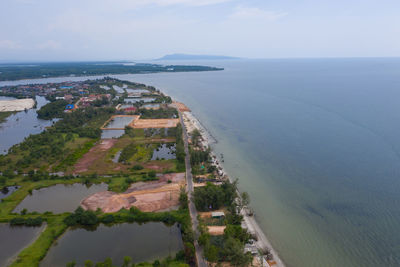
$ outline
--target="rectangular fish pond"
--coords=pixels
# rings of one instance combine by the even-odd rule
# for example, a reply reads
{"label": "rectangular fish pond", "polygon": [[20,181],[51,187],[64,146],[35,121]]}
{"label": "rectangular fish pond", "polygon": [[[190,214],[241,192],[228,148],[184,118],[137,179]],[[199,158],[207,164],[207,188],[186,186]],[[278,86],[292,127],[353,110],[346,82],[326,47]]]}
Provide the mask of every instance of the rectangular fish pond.
{"label": "rectangular fish pond", "polygon": [[97,192],[106,191],[109,185],[103,183],[101,184],[86,185],[84,184],[76,183],[71,185],[66,185],[60,184],[32,191],[32,194],[27,196],[14,210],[15,213],[20,213],[23,209],[27,209],[28,212],[34,212],[34,211],[42,213],[49,211],[54,213],[73,212],[79,206],[81,201],[88,196]]}
{"label": "rectangular fish pond", "polygon": [[122,136],[125,132],[124,130],[102,130],[101,139],[105,139],[118,138]]}
{"label": "rectangular fish pond", "polygon": [[21,251],[36,239],[44,228],[45,224],[41,226],[37,227],[17,226],[11,226],[8,224],[0,224],[0,266],[8,266],[19,253]]}
{"label": "rectangular fish pond", "polygon": [[58,239],[56,243],[51,247],[43,260],[40,264],[41,267],[66,266],[67,262],[75,261],[78,266],[83,266],[85,260],[89,259],[96,263],[104,260],[110,256],[115,266],[122,266],[124,256],[130,256],[133,262],[137,263],[146,261],[151,262],[157,259],[162,259],[169,256],[174,257],[177,252],[183,249],[183,245],[180,230],[177,225],[169,226],[159,222],[150,222],[145,224],[129,223],[118,224],[110,226],[100,224],[95,231],[91,231],[84,228],[74,228],[68,231]]}
{"label": "rectangular fish pond", "polygon": [[131,123],[135,117],[133,116],[115,116],[109,121],[105,127],[106,128],[111,128],[109,129],[118,128],[123,128]]}
{"label": "rectangular fish pond", "polygon": [[175,159],[176,157],[175,150],[176,152],[176,144],[170,143],[166,143],[168,144],[160,144],[157,148],[153,150],[153,152],[151,160],[164,160]]}
{"label": "rectangular fish pond", "polygon": [[125,103],[136,103],[142,101],[145,103],[147,103],[151,102],[155,100],[155,98],[146,98],[140,97],[142,98],[126,98],[124,99]]}

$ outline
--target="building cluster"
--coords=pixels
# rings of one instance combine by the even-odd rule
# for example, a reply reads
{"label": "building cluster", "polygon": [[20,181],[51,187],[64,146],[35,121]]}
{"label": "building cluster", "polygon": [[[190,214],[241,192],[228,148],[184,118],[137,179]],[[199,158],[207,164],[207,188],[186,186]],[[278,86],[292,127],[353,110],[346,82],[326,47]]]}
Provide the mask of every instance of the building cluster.
{"label": "building cluster", "polygon": [[55,97],[59,99],[64,99],[64,97],[70,98],[74,95],[83,95],[89,93],[89,84],[85,82],[64,82],[60,83],[34,84],[26,85],[6,86],[0,87],[0,93],[4,95],[16,95],[24,97],[31,97],[36,95],[40,96]]}

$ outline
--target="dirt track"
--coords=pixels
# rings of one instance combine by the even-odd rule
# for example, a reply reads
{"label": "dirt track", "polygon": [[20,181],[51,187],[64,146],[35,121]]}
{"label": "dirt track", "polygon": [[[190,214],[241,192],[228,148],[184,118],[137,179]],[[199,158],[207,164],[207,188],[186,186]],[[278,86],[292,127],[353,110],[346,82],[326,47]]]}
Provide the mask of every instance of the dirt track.
{"label": "dirt track", "polygon": [[[118,194],[118,193],[108,191],[95,193],[82,201],[81,205],[84,209],[95,210],[99,208],[104,212],[116,212],[123,208],[128,209],[133,206],[134,206],[145,212],[150,212],[161,211],[176,208],[179,204],[180,187],[185,185],[184,173],[174,173],[172,174],[165,174],[160,177],[158,181],[148,182],[139,182],[132,185],[126,192]],[[167,182],[171,180],[171,184]]]}

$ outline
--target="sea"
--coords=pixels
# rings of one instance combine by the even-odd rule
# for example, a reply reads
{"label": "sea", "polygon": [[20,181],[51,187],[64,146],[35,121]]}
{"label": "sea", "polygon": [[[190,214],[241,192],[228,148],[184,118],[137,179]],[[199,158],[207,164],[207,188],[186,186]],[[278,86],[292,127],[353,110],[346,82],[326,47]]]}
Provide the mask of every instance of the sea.
{"label": "sea", "polygon": [[[311,267],[330,266],[400,266],[400,58],[336,58],[332,59],[288,59],[158,62],[165,64],[191,64],[224,67],[224,71],[119,75],[113,75],[118,78],[153,85],[190,107],[193,113],[217,140],[212,146],[218,156],[223,154],[224,166],[231,177],[238,178],[240,190],[248,192],[251,197],[251,206],[262,229],[287,266]],[[59,80],[85,79],[82,77],[70,77]],[[0,82],[0,86],[6,84],[13,84],[17,82]],[[31,84],[36,80],[20,81]],[[40,79],[35,82],[45,82],[50,80]]]}

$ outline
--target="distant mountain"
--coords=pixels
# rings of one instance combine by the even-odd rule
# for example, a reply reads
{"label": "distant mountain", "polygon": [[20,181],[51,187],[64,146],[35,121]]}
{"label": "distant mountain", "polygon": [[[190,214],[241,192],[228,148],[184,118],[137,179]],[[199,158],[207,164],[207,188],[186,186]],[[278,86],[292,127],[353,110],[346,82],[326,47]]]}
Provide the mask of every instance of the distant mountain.
{"label": "distant mountain", "polygon": [[236,57],[223,56],[215,55],[201,55],[183,54],[169,54],[171,55],[166,55],[163,57],[156,60],[219,60],[236,59],[240,59]]}

